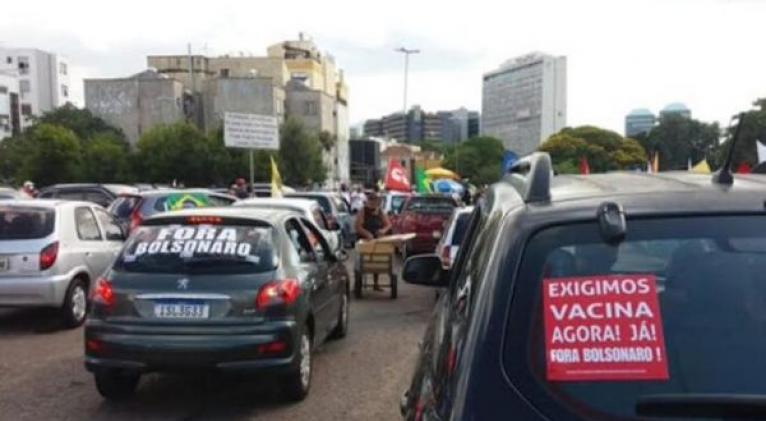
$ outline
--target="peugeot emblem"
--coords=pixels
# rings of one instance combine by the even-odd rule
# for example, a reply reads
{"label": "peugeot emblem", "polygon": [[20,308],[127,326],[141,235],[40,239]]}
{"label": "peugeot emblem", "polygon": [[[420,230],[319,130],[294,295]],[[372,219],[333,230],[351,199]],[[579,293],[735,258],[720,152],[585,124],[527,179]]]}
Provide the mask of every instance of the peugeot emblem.
{"label": "peugeot emblem", "polygon": [[177,281],[177,288],[180,290],[184,290],[188,289],[189,279],[187,278],[182,278]]}

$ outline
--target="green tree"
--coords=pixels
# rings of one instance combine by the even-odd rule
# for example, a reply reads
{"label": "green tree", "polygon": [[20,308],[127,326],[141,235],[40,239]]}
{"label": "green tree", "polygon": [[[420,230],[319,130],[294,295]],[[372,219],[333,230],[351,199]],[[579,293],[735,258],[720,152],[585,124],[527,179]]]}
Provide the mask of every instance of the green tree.
{"label": "green tree", "polygon": [[108,131],[104,131],[93,135],[87,142],[83,142],[82,148],[83,164],[82,169],[83,179],[92,182],[124,182],[132,178],[129,160],[129,152],[127,147],[124,142],[114,138],[114,135]]}
{"label": "green tree", "polygon": [[471,183],[479,185],[492,183],[498,180],[500,176],[502,159],[504,153],[504,149],[501,141],[492,137],[475,137],[450,148],[446,153],[443,162],[444,167],[454,171],[464,178],[468,178]]}
{"label": "green tree", "polygon": [[210,152],[210,143],[207,137],[194,126],[188,123],[177,123],[170,125],[158,125],[143,134],[139,140],[134,158],[134,169],[140,181],[167,183],[175,180],[188,186],[208,186],[213,180],[209,173],[213,162]]}
{"label": "green tree", "polygon": [[326,177],[326,170],[322,161],[322,147],[317,135],[309,132],[298,119],[288,118],[283,124],[280,131],[279,170],[284,183],[293,186],[306,186],[313,182],[322,183]]}
{"label": "green tree", "polygon": [[110,135],[112,139],[127,144],[125,136],[121,130],[109,124],[102,119],[93,115],[89,110],[78,108],[71,104],[66,104],[51,111],[45,114],[37,120],[37,123],[42,123],[58,125],[72,130],[79,139],[86,140],[90,139],[96,135]]}
{"label": "green tree", "polygon": [[[744,120],[742,120],[742,127],[739,140],[733,158],[733,166],[732,170],[736,170],[737,166],[742,163],[746,163],[753,167],[758,164],[756,141],[760,140],[766,144],[766,98],[762,98],[757,100],[753,103],[754,109],[744,112]],[[728,153],[734,131],[737,128],[733,126],[727,129],[728,138],[720,146],[716,151],[714,161],[717,166],[721,166]]]}
{"label": "green tree", "polygon": [[19,154],[20,163],[16,169],[15,179],[18,183],[24,180],[32,180],[41,186],[64,182],[72,182],[81,180],[82,151],[77,136],[70,130],[63,127],[50,124],[37,124],[25,133],[19,141],[18,149],[14,152]]}
{"label": "green tree", "polygon": [[631,168],[645,164],[646,156],[644,149],[637,141],[623,137],[615,132],[592,126],[582,126],[573,128],[566,128],[550,137],[539,149],[550,154],[554,164],[554,168],[557,173],[578,173],[580,160],[586,158],[592,172],[601,172]]}
{"label": "green tree", "polygon": [[318,135],[318,140],[321,145],[323,150],[327,152],[330,152],[336,144],[337,140],[336,136],[327,131],[321,131]]}
{"label": "green tree", "polygon": [[660,117],[658,125],[654,127],[646,137],[641,140],[642,145],[649,154],[659,153],[659,167],[663,170],[685,170],[690,159],[694,164],[706,158],[710,162],[714,162],[720,131],[717,123],[710,124],[676,114],[668,114]]}
{"label": "green tree", "polygon": [[438,140],[425,139],[415,144],[420,147],[422,151],[426,152],[429,151],[436,152],[440,154],[444,154],[449,151],[451,147],[450,145],[446,145],[442,142]]}

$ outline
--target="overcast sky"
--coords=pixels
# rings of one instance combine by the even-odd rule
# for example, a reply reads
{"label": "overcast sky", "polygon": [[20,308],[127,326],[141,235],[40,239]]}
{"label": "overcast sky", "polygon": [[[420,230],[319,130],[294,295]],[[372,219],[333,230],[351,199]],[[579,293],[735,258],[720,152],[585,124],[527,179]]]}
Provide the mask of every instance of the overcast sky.
{"label": "overcast sky", "polygon": [[34,47],[65,54],[70,60],[74,78],[72,92],[82,105],[82,78],[125,76],[145,69],[145,55],[185,53],[189,42],[195,52],[212,55],[241,52],[265,55],[267,45],[296,37],[300,30],[312,36],[321,49],[332,54],[345,72],[350,89],[351,123],[402,109],[403,58],[392,50],[402,45],[423,50],[411,62],[409,102],[431,110],[465,107],[481,110],[481,76],[509,58],[535,50],[568,57],[568,125],[594,124],[622,132],[624,115],[633,108],[646,107],[656,112],[668,103],[678,101],[689,105],[695,118],[727,124],[731,115],[766,93],[766,54],[763,47],[766,0],[596,0],[402,1],[306,1],[274,2],[218,0],[214,2],[144,1],[27,0],[3,2],[0,18],[0,45]]}

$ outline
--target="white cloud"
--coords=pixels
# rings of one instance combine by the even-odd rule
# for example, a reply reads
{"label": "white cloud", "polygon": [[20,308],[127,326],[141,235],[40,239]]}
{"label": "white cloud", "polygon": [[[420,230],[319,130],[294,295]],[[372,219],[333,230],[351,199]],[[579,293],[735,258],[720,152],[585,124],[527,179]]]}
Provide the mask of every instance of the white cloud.
{"label": "white cloud", "polygon": [[315,38],[321,47],[336,56],[350,83],[352,122],[398,110],[402,107],[402,57],[391,50],[401,45],[421,48],[424,53],[412,58],[410,104],[420,104],[430,110],[460,107],[481,108],[481,75],[508,58],[535,50],[568,56],[569,125],[595,124],[621,131],[624,114],[635,107],[647,107],[655,111],[673,100],[686,103],[698,118],[723,121],[758,97],[766,95],[763,73],[766,57],[758,48],[766,2],[709,0],[597,0],[475,1],[458,3],[427,1],[294,1],[289,4],[222,0],[207,4],[173,1],[133,1],[129,3],[31,0],[4,4],[0,22],[0,42],[7,45],[30,46],[53,50],[71,57],[74,77],[106,77],[128,75],[142,70],[147,54],[184,52],[189,41],[197,52],[212,54],[243,51],[264,55],[266,46],[305,31]]}

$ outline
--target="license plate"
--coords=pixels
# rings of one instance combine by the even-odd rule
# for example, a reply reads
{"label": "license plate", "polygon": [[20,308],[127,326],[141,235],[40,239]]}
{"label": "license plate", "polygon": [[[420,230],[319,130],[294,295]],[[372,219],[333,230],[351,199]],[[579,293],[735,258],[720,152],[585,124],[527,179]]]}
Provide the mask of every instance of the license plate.
{"label": "license plate", "polygon": [[2,272],[6,271],[10,269],[10,259],[7,257],[0,257],[0,272]]}
{"label": "license plate", "polygon": [[209,317],[209,305],[205,304],[183,303],[156,303],[154,306],[154,314],[157,318],[180,319],[205,319]]}

